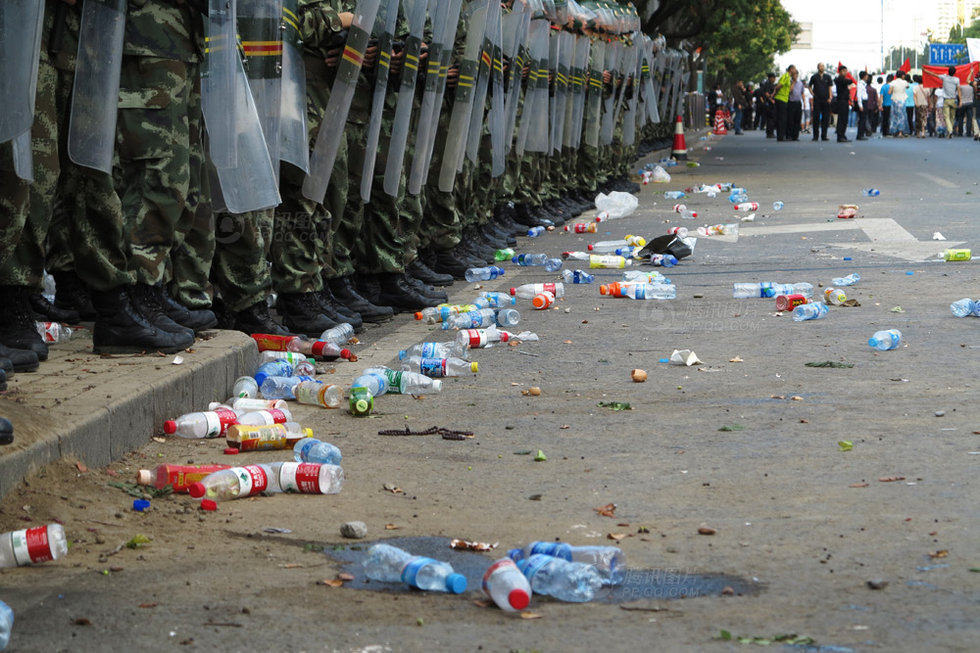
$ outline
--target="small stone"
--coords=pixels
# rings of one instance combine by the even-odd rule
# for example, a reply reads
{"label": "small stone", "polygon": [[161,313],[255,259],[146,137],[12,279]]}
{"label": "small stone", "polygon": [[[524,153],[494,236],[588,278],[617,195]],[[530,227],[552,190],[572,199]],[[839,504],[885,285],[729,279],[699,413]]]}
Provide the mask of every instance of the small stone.
{"label": "small stone", "polygon": [[365,523],[361,521],[351,521],[343,524],[340,529],[340,533],[343,537],[351,539],[364,539],[367,535],[367,527]]}
{"label": "small stone", "polygon": [[869,589],[876,590],[881,590],[885,589],[889,585],[889,581],[881,579],[873,579],[866,581],[866,584]]}
{"label": "small stone", "polygon": [[934,415],[937,417],[941,417],[945,416],[945,411],[939,410],[941,411],[935,411]]}

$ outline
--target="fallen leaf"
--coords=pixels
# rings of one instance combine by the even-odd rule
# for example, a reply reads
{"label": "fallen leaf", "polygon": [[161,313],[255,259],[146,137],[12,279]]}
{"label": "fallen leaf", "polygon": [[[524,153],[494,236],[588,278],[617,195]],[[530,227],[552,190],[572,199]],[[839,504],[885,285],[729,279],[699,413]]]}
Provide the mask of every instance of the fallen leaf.
{"label": "fallen leaf", "polygon": [[931,559],[939,559],[948,557],[949,551],[944,549],[942,550],[938,550],[934,552],[931,552],[928,554]]}
{"label": "fallen leaf", "polygon": [[785,395],[771,395],[770,399],[781,399],[779,400],[785,399]]}
{"label": "fallen leaf", "polygon": [[893,482],[905,480],[906,477],[902,476],[890,476],[886,477],[881,477],[877,480],[880,482]]}
{"label": "fallen leaf", "polygon": [[734,358],[729,359],[730,364],[731,363],[737,363],[744,362],[742,358],[741,357],[736,355]]}
{"label": "fallen leaf", "polygon": [[84,473],[88,472],[88,468],[87,467],[84,463],[80,462],[76,462],[75,465],[78,471],[82,473]]}
{"label": "fallen leaf", "polygon": [[857,299],[852,298],[845,301],[840,305],[846,307],[860,307],[861,305]]}
{"label": "fallen leaf", "polygon": [[535,613],[528,611],[520,613],[520,618],[528,620],[539,619],[543,618],[541,614]]}
{"label": "fallen leaf", "polygon": [[397,530],[401,528],[401,527],[392,523],[389,523],[384,526],[385,530]]}
{"label": "fallen leaf", "polygon": [[789,398],[793,401],[802,401],[804,400],[802,396],[796,395],[792,396]]}
{"label": "fallen leaf", "polygon": [[93,624],[90,619],[83,617],[78,618],[74,619],[73,624],[81,626],[88,626]]}
{"label": "fallen leaf", "polygon": [[570,425],[566,424],[564,424],[559,427],[560,430],[568,430],[570,427]]}
{"label": "fallen leaf", "polygon": [[799,421],[799,423],[805,423],[803,424],[809,423],[809,420],[805,419],[806,418],[801,418]]}
{"label": "fallen leaf", "polygon": [[858,483],[853,483],[848,486],[848,487],[853,488],[860,488],[869,487],[869,483],[865,482],[860,482]]}
{"label": "fallen leaf", "polygon": [[491,603],[487,601],[478,599],[472,601],[473,604],[478,607],[485,608],[490,607]]}
{"label": "fallen leaf", "polygon": [[355,580],[355,575],[345,572],[341,572],[337,574],[337,579],[344,581],[351,581]]}
{"label": "fallen leaf", "polygon": [[592,509],[599,515],[612,518],[615,517],[615,510],[617,509],[617,505],[614,503],[610,503],[603,506]]}
{"label": "fallen leaf", "polygon": [[733,424],[729,425],[724,425],[717,430],[723,432],[728,432],[741,431],[745,429],[745,426],[740,424]]}
{"label": "fallen leaf", "polygon": [[393,494],[404,494],[404,491],[400,488],[389,483],[385,483],[383,486],[383,489]]}
{"label": "fallen leaf", "polygon": [[891,307],[890,312],[897,313],[903,313],[906,311],[900,306],[896,306],[892,308]]}
{"label": "fallen leaf", "polygon": [[331,587],[336,588],[342,587],[344,585],[344,581],[338,578],[334,579],[328,579],[317,581],[317,584]]}
{"label": "fallen leaf", "polygon": [[620,541],[628,535],[624,533],[608,533],[606,538],[615,541]]}
{"label": "fallen leaf", "polygon": [[564,343],[562,344],[572,344],[574,343],[570,340],[566,340],[562,342]]}
{"label": "fallen leaf", "polygon": [[294,563],[288,563],[281,566],[285,569],[304,568],[302,564]]}
{"label": "fallen leaf", "polygon": [[137,607],[145,609],[150,608],[154,608],[158,606],[158,603],[154,602],[149,602],[145,603],[142,603]]}
{"label": "fallen leaf", "polygon": [[853,450],[853,443],[850,441],[843,440],[838,442],[840,452],[845,452]]}
{"label": "fallen leaf", "polygon": [[697,529],[698,534],[705,535],[713,535],[717,533],[716,529],[706,526],[702,526]]}
{"label": "fallen leaf", "polygon": [[456,550],[467,550],[481,552],[490,551],[498,547],[499,543],[500,542],[488,543],[458,539],[451,539],[450,546]]}

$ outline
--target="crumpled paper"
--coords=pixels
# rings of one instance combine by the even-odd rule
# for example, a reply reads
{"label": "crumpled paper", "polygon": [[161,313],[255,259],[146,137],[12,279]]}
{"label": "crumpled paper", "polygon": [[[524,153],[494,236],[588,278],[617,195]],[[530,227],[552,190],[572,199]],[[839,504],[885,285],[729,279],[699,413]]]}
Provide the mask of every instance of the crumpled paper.
{"label": "crumpled paper", "polygon": [[692,350],[684,349],[686,350],[674,350],[670,358],[670,364],[690,366],[702,363],[702,362]]}

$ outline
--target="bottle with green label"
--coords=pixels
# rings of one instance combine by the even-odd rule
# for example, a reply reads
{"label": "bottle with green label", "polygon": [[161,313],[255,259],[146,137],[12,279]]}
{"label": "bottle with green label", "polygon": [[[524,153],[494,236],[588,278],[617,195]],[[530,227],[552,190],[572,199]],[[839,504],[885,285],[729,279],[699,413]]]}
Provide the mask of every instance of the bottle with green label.
{"label": "bottle with green label", "polygon": [[364,417],[370,415],[373,410],[373,396],[367,388],[363,387],[352,387],[349,394],[349,410],[351,414],[356,417]]}
{"label": "bottle with green label", "polygon": [[946,249],[941,255],[945,261],[969,261],[972,257],[972,253],[970,249]]}

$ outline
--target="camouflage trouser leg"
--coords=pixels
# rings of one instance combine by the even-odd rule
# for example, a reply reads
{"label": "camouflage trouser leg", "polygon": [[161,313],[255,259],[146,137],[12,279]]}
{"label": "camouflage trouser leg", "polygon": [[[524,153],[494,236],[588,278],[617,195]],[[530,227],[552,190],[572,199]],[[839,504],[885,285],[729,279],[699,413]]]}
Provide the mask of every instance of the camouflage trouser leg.
{"label": "camouflage trouser leg", "polygon": [[194,83],[189,101],[188,114],[190,152],[189,157],[189,189],[184,213],[178,226],[175,238],[175,247],[171,253],[171,274],[170,287],[172,296],[180,303],[192,309],[210,308],[212,291],[209,276],[215,250],[214,223],[210,194],[210,188],[203,143],[203,127],[199,66],[193,65],[191,69]]}
{"label": "camouflage trouser leg", "polygon": [[241,214],[217,214],[215,232],[216,248],[211,271],[211,280],[221,295],[227,308],[232,311],[239,311],[267,298],[272,288],[272,279],[267,260],[268,247],[272,237],[273,223],[273,211],[271,209]]}
{"label": "camouflage trouser leg", "polygon": [[502,177],[493,178],[492,173],[492,151],[489,133],[485,133],[481,141],[481,146],[478,153],[478,161],[475,167],[474,182],[474,189],[475,209],[477,213],[477,223],[482,227],[489,223],[493,214],[493,209]]}
{"label": "camouflage trouser leg", "polygon": [[402,266],[407,265],[417,258],[421,244],[419,231],[424,217],[421,196],[413,196],[403,192],[396,203],[399,207],[399,239],[402,244]]}
{"label": "camouflage trouser leg", "polygon": [[514,201],[517,194],[518,187],[521,182],[520,173],[520,159],[516,156],[516,152],[512,149],[505,159],[505,172],[499,179],[499,187],[495,205],[510,201]]}
{"label": "camouflage trouser leg", "polygon": [[[13,252],[21,236],[24,226],[27,212],[29,192],[29,184],[20,179],[11,171],[4,169],[0,171],[0,270],[4,267],[7,259]],[[9,142],[0,145],[0,160],[4,161],[4,167],[10,161],[12,154],[12,149]]]}
{"label": "camouflage trouser leg", "polygon": [[149,57],[125,56],[122,64],[117,134],[117,147],[120,167],[116,176],[118,190],[123,206],[130,246],[130,269],[135,272],[139,283],[156,284],[163,279],[168,258],[176,243],[179,226],[188,224],[186,199],[190,191],[190,154],[192,146],[190,137],[189,110],[197,66],[183,62]]}
{"label": "camouflage trouser leg", "polygon": [[457,206],[455,193],[439,191],[438,183],[442,162],[442,155],[445,150],[450,111],[445,107],[440,114],[427,180],[423,190],[423,204],[425,210],[419,231],[422,245],[439,250],[448,250],[460,243],[462,231],[462,224]]}
{"label": "camouflage trouser leg", "polygon": [[275,211],[273,235],[270,251],[270,259],[272,263],[272,283],[277,293],[295,293],[318,292],[323,289],[322,264],[326,244],[323,239],[327,229],[318,228],[330,222],[329,212],[321,205],[305,198],[302,194],[303,172],[284,164],[281,175],[280,190],[283,202]]}
{"label": "camouflage trouser leg", "polygon": [[464,159],[462,170],[456,175],[454,187],[452,193],[455,198],[454,204],[459,212],[459,220],[461,227],[461,231],[465,231],[473,227],[476,222],[476,213],[473,192],[473,186],[475,179],[475,166],[468,159]]}

